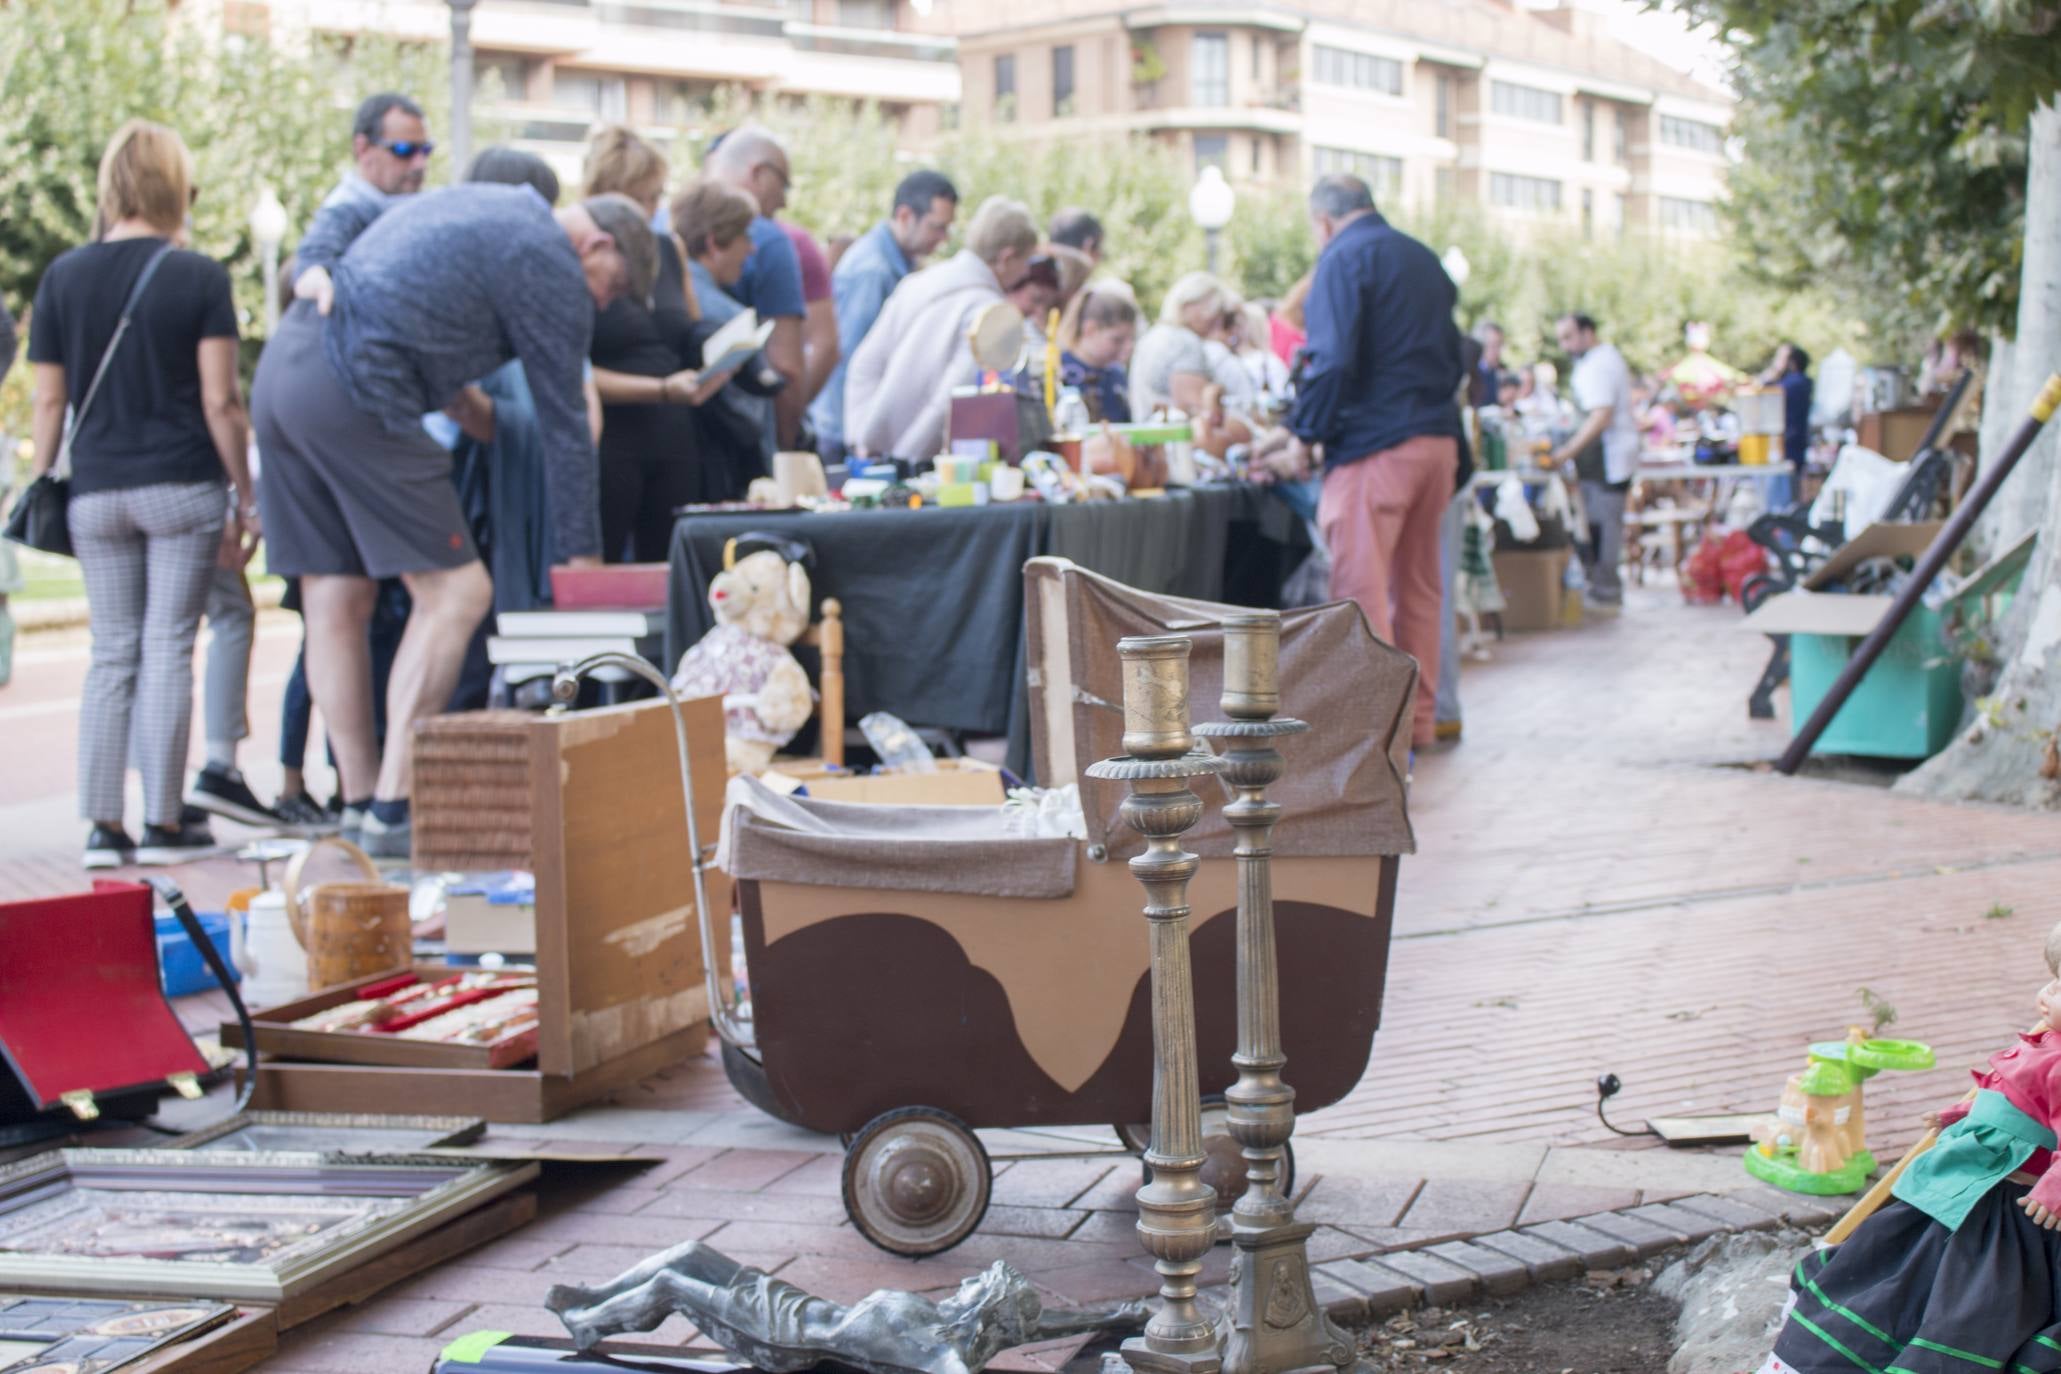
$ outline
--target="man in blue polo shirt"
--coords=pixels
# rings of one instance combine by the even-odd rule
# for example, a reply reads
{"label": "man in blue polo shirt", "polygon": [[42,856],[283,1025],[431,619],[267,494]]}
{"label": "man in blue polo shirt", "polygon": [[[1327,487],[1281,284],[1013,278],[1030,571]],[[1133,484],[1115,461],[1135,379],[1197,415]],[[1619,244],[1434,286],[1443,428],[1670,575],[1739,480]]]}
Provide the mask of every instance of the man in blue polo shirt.
{"label": "man in blue polo shirt", "polygon": [[841,357],[809,412],[825,462],[844,460],[844,387],[848,364],[875,323],[890,294],[951,233],[959,198],[953,183],[937,171],[921,170],[907,175],[896,188],[891,215],[851,245],[839,261],[833,276],[833,295]]}
{"label": "man in blue polo shirt", "polygon": [[772,218],[786,205],[792,177],[786,152],[777,139],[760,125],[745,124],[723,135],[709,150],[703,165],[704,174],[750,193],[761,209],[748,233],[754,249],[730,294],[775,326],[763,352],[766,361],[788,383],[774,398],[777,447],[790,448],[795,443],[806,402],[803,385],[803,325],[806,309],[799,258],[785,230]]}
{"label": "man in blue polo shirt", "polygon": [[1460,430],[1457,391],[1463,372],[1459,331],[1452,318],[1457,292],[1435,253],[1393,227],[1376,211],[1369,186],[1358,177],[1336,174],[1317,181],[1310,198],[1310,218],[1321,249],[1306,310],[1308,360],[1288,427],[1294,436],[1285,455],[1269,463],[1277,472],[1307,466],[1312,447],[1320,445],[1325,473],[1317,519],[1332,558],[1331,594],[1358,602],[1376,636],[1414,656],[1421,670],[1412,735],[1415,748],[1433,744],[1443,596],[1439,554],[1442,518],[1455,490]]}

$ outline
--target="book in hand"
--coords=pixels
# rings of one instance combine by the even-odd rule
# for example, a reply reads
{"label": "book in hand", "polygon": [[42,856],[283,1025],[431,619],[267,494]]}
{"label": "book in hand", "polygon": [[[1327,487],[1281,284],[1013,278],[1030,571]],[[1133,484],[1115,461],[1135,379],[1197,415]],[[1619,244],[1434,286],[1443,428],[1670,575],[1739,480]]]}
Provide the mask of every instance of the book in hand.
{"label": "book in hand", "polygon": [[775,320],[760,321],[753,309],[746,308],[722,326],[703,342],[703,364],[699,375],[707,378],[733,372],[744,365],[752,356],[763,349],[774,327]]}
{"label": "book in hand", "polygon": [[502,638],[566,638],[596,636],[641,638],[664,634],[666,613],[663,608],[645,609],[548,609],[502,612],[496,618],[496,632]]}

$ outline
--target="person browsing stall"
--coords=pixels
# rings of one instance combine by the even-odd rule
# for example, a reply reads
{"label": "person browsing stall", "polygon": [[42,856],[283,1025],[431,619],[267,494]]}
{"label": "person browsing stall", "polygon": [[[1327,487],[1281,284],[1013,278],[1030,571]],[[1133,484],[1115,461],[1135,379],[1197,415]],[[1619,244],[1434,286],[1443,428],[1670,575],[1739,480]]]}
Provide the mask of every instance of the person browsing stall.
{"label": "person browsing stall", "polygon": [[[601,196],[553,212],[530,187],[466,184],[429,193],[387,210],[354,242],[334,271],[333,309],[326,317],[304,302],[289,311],[258,364],[253,409],[267,479],[260,499],[273,534],[271,570],[301,576],[311,694],[330,727],[346,804],[365,814],[361,833],[383,852],[407,852],[412,724],[449,700],[471,634],[489,608],[491,592],[451,479],[451,454],[424,431],[420,420],[514,357],[522,361],[546,452],[555,557],[566,562],[598,562],[601,549],[594,444],[582,377],[596,311],[621,296],[650,297],[657,254],[645,214],[627,196]],[[378,578],[401,577],[415,603],[391,673],[384,755],[375,744],[366,631]]]}
{"label": "person browsing stall", "polygon": [[1317,181],[1309,200],[1311,222],[1321,250],[1306,308],[1307,360],[1284,444],[1290,470],[1320,445],[1325,473],[1317,518],[1332,556],[1331,593],[1358,602],[1376,636],[1415,657],[1421,674],[1412,733],[1416,748],[1432,744],[1443,602],[1439,556],[1441,523],[1457,481],[1460,425],[1455,396],[1462,374],[1460,333],[1452,318],[1457,292],[1434,252],[1394,227],[1377,211],[1368,184],[1353,175],[1333,175]]}
{"label": "person browsing stall", "polygon": [[851,359],[874,326],[890,294],[947,239],[955,218],[960,197],[953,183],[939,172],[921,169],[906,176],[896,188],[891,215],[858,239],[839,261],[831,279],[841,357],[809,412],[825,462],[841,462],[845,452],[845,382]]}
{"label": "person browsing stall", "polygon": [[1621,606],[1623,598],[1621,571],[1625,507],[1638,462],[1641,435],[1633,411],[1633,383],[1629,367],[1615,346],[1599,340],[1595,321],[1586,314],[1568,313],[1555,322],[1559,345],[1576,361],[1571,382],[1576,410],[1584,417],[1575,433],[1551,454],[1553,464],[1575,463],[1590,539],[1582,554],[1590,601],[1606,610]]}

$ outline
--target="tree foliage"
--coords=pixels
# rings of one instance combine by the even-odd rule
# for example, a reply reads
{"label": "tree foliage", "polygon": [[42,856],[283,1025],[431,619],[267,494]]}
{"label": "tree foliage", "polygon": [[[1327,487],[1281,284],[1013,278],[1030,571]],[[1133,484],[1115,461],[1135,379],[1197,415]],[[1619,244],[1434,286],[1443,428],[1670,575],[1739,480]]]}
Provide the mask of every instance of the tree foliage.
{"label": "tree foliage", "polygon": [[1759,277],[1779,287],[1820,286],[1872,325],[1888,350],[1961,325],[2009,335],[2016,323],[2023,228],[2027,122],[2033,109],[2061,86],[2061,41],[2054,32],[2055,7],[2037,0],[1676,0],[1679,9],[1723,34],[1735,50],[1744,164],[1731,179],[1730,215],[1737,241]]}
{"label": "tree foliage", "polygon": [[263,316],[261,270],[247,221],[260,189],[269,185],[287,208],[290,226],[286,252],[348,163],[351,112],[362,95],[381,89],[400,89],[422,100],[436,128],[447,106],[444,49],[359,38],[347,52],[322,39],[264,41],[207,35],[171,13],[162,0],[19,0],[0,9],[0,295],[18,312],[31,301],[40,274],[58,254],[87,240],[91,230],[98,162],[109,138],[130,117],[146,117],[178,129],[194,154],[199,194],[192,216],[191,246],[229,267],[246,336]]}

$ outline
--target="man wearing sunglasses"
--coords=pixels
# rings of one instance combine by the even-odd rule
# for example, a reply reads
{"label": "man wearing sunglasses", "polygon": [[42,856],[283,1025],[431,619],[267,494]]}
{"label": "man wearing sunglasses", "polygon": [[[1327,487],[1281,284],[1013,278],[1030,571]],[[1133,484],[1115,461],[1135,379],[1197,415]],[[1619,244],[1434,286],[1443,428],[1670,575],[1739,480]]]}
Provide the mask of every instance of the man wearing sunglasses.
{"label": "man wearing sunglasses", "polygon": [[332,294],[330,274],[346,249],[396,199],[420,193],[435,144],[429,138],[422,107],[406,95],[385,91],[364,99],[353,120],[352,149],[354,168],[328,195],[294,254],[295,296],[318,301],[326,314]]}

